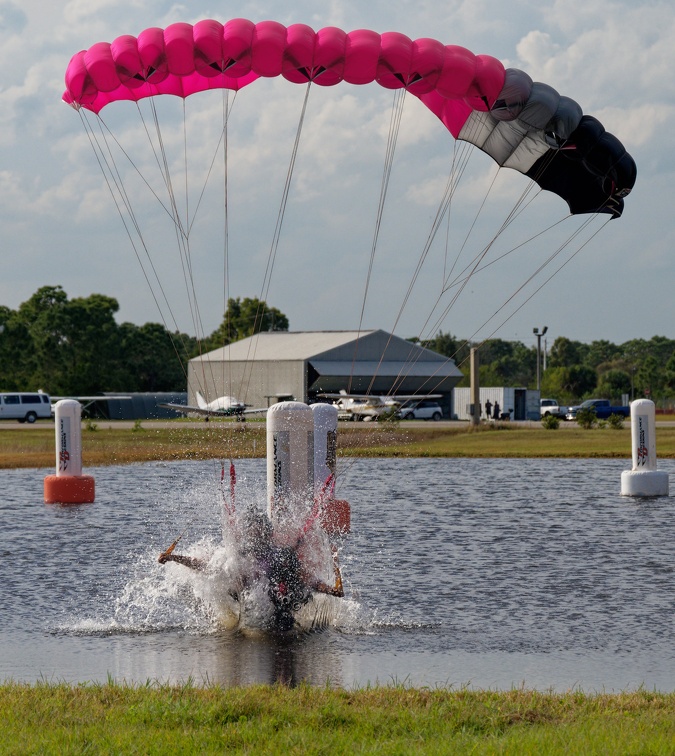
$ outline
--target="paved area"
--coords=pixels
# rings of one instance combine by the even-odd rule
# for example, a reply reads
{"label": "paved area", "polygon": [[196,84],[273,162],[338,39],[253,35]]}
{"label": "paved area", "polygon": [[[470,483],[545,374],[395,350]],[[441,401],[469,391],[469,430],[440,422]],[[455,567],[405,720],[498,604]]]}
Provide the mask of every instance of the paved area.
{"label": "paved area", "polygon": [[[204,420],[175,421],[171,420],[141,420],[142,426],[147,429],[164,429],[178,426],[186,428],[200,428],[206,425]],[[455,421],[443,420],[438,422],[418,420],[409,420],[400,422],[400,427],[460,428],[469,426],[467,421]],[[48,427],[53,427],[53,421],[45,420],[40,420],[33,424],[22,424],[15,421],[0,422],[0,430],[30,431],[36,429]],[[101,428],[131,429],[135,425],[134,421],[93,420]],[[537,421],[511,421],[510,425],[526,428],[540,428],[541,424]],[[665,420],[657,419],[656,427],[675,427],[675,418]],[[561,421],[560,429],[571,429],[579,427],[575,422]],[[213,426],[221,425],[226,426],[233,425],[234,421],[212,420],[208,423]],[[265,426],[264,421],[246,421],[249,425],[256,427]],[[339,428],[348,428],[354,424],[350,422],[340,422]],[[375,427],[377,423],[359,423],[359,427]],[[627,427],[630,421],[626,421]]]}

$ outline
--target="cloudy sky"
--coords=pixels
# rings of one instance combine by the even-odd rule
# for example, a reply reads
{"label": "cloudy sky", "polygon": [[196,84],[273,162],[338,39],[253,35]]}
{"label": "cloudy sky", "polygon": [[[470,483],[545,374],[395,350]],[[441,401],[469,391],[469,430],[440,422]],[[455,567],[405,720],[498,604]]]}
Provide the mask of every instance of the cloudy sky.
{"label": "cloudy sky", "polygon": [[[443,0],[297,0],[293,3],[214,1],[175,3],[159,0],[0,0],[0,169],[2,249],[0,304],[15,308],[42,285],[62,285],[70,297],[104,293],[120,301],[119,322],[164,322],[190,333],[215,330],[222,317],[225,296],[262,296],[288,316],[292,330],[382,328],[404,336],[432,336],[439,330],[478,339],[494,336],[534,344],[533,327],[548,326],[548,344],[561,335],[582,341],[607,339],[616,343],[660,334],[674,339],[675,205],[672,197],[675,131],[669,124],[675,113],[675,13],[669,1],[611,0]],[[78,114],[62,102],[63,77],[71,55],[98,42],[179,21],[240,18],[340,27],[402,32],[412,38],[429,37],[491,55],[572,97],[624,143],[638,165],[638,180],[621,220],[570,218],[562,199],[540,192],[492,246],[490,242],[529,184],[474,149],[453,201],[449,224],[443,224],[410,291],[450,173],[455,147],[452,137],[415,97],[406,98],[380,227],[378,209],[394,99],[391,92],[372,86],[312,87],[277,245],[275,231],[306,89],[279,79],[259,81],[234,97],[228,133],[228,275],[224,276],[222,181],[210,179],[190,237],[192,276],[187,285],[170,226],[144,193],[131,166],[121,167],[157,278],[149,283],[108,190]],[[162,132],[170,159],[181,165],[184,141],[190,148],[189,204],[195,209],[200,190],[222,128],[222,99],[200,95],[161,104]],[[153,160],[137,110],[126,105],[101,113],[141,170],[152,170]],[[461,280],[460,272],[489,245],[484,262],[495,261],[464,284],[443,288],[443,281]],[[518,245],[559,221],[563,221],[522,248]],[[365,302],[364,294],[373,247],[372,272]],[[276,251],[271,277],[265,276],[272,251]]]}

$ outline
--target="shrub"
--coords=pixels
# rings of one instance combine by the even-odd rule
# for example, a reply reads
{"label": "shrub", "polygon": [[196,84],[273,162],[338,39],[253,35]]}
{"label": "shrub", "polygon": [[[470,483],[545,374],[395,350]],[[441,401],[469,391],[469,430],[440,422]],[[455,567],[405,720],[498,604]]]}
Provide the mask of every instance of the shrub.
{"label": "shrub", "polygon": [[612,429],[618,430],[623,429],[624,425],[624,419],[621,415],[615,414],[611,414],[607,420],[608,426]]}
{"label": "shrub", "polygon": [[590,429],[596,426],[598,422],[595,408],[584,408],[578,410],[576,416],[576,421],[579,426],[585,429]]}
{"label": "shrub", "polygon": [[560,426],[560,418],[550,414],[541,419],[542,425],[545,429],[550,430],[557,430]]}

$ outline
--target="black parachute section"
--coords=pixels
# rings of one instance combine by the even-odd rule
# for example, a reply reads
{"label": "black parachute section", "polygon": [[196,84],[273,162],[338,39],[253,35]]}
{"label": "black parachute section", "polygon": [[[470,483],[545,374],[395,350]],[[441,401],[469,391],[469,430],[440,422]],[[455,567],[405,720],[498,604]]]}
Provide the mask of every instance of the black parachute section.
{"label": "black parachute section", "polygon": [[624,198],[631,190],[636,180],[637,170],[635,162],[618,139],[606,131],[600,122],[592,116],[582,116],[579,125],[560,148],[549,152],[537,160],[527,174],[544,189],[557,193],[567,202],[573,214],[590,213],[608,213],[618,217],[623,213]]}

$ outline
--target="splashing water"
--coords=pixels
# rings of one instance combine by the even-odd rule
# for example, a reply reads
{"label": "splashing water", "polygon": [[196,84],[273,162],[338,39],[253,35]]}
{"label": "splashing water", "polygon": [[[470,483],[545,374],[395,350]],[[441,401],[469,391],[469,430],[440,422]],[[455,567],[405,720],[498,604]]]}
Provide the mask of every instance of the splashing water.
{"label": "splashing water", "polygon": [[[273,602],[269,579],[256,563],[253,554],[261,548],[260,537],[249,532],[251,516],[262,517],[265,493],[260,480],[242,477],[238,483],[236,508],[232,510],[224,492],[212,478],[195,481],[183,490],[174,512],[174,522],[189,519],[175,552],[197,561],[204,569],[191,569],[177,562],[157,563],[157,551],[147,547],[141,556],[131,554],[128,562],[116,565],[123,583],[103,612],[99,610],[93,618],[71,618],[59,624],[59,629],[80,634],[150,633],[177,630],[200,635],[232,630],[253,634],[279,629],[279,607]],[[289,507],[276,523],[275,540],[287,545],[294,543],[305,573],[330,585],[333,580],[333,555],[328,537],[306,505]],[[301,632],[353,622],[358,603],[311,591],[304,587],[303,599],[293,607],[291,624],[280,629]]]}

